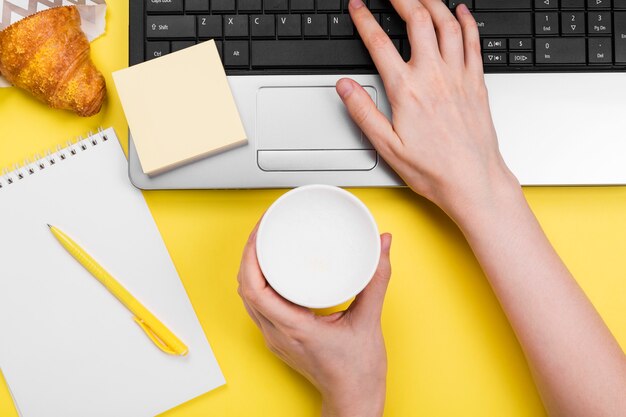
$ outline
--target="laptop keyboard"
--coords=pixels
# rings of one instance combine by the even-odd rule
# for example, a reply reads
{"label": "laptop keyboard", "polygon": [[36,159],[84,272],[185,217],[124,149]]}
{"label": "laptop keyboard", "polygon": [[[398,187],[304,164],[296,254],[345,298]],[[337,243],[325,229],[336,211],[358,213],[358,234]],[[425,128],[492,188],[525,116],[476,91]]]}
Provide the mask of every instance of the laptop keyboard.
{"label": "laptop keyboard", "polygon": [[[138,9],[131,4],[131,64],[158,57],[209,39],[215,40],[228,74],[261,73],[303,73],[374,72],[375,68],[350,19],[347,9],[347,0],[146,0]],[[479,26],[485,72],[583,71],[626,70],[626,0],[443,0],[451,9],[464,2],[471,10]],[[404,59],[411,58],[405,25],[386,0],[366,0],[367,5]]]}

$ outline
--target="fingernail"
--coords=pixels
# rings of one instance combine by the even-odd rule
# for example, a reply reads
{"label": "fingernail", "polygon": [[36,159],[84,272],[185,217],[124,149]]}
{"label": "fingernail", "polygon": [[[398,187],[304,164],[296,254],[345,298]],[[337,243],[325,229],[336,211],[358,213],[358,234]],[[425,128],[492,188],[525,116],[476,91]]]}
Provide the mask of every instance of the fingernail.
{"label": "fingernail", "polygon": [[464,14],[469,14],[469,10],[465,4],[464,3],[460,3],[457,7],[456,9],[459,13]]}
{"label": "fingernail", "polygon": [[362,0],[350,0],[350,6],[356,9],[360,8],[364,6],[364,4]]}
{"label": "fingernail", "polygon": [[[338,94],[340,95],[342,99],[347,97],[353,90],[354,88],[351,81],[347,80],[348,79],[343,79],[338,82],[336,87],[337,89]],[[362,0],[355,0],[360,2]]]}

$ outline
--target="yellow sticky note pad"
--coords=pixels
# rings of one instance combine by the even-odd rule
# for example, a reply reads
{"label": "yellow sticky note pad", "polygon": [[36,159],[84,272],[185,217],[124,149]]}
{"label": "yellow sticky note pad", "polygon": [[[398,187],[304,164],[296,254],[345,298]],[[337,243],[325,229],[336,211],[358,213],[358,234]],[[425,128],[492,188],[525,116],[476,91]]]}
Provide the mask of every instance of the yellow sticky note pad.
{"label": "yellow sticky note pad", "polygon": [[156,175],[182,165],[247,143],[247,138],[220,59],[215,43],[211,40],[183,50],[115,72],[113,76],[130,129],[143,171],[148,175]]}

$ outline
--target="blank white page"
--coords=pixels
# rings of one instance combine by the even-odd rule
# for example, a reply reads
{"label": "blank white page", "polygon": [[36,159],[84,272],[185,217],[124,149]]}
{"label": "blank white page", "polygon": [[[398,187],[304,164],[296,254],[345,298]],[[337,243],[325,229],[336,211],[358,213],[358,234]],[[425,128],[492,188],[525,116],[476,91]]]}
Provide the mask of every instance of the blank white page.
{"label": "blank white page", "polygon": [[[42,170],[36,164],[30,165],[34,173],[21,168],[24,178],[19,180],[17,171],[11,174],[12,185],[0,177],[0,343],[0,365],[24,417],[148,417],[161,413],[223,384],[224,379],[141,192],[131,185],[127,176],[127,163],[114,131],[109,129],[73,146],[76,156],[64,149],[65,159],[53,153],[54,165],[47,159]],[[186,357],[168,355],[158,349],[134,321],[130,312],[62,248],[49,231],[47,223],[54,225],[74,239],[190,348]]]}

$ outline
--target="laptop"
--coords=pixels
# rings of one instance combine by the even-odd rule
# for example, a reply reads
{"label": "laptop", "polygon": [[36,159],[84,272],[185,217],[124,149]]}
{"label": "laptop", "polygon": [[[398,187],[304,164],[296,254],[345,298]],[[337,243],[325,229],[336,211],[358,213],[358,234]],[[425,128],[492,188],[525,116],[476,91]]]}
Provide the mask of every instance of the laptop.
{"label": "laptop", "polygon": [[[143,173],[129,132],[129,175],[134,185],[142,189],[283,188],[315,183],[354,187],[404,186],[403,182],[388,166],[349,117],[334,88],[336,81],[347,76],[362,84],[382,113],[391,118],[391,110],[381,81],[349,17],[346,0],[136,0],[130,2],[129,45],[131,66],[212,38],[216,41],[249,141],[247,145],[150,178]],[[444,0],[452,10],[460,1],[468,5],[478,23],[490,103],[503,157],[522,185],[626,185],[626,0]],[[370,0],[366,3],[405,60],[410,58],[405,26],[387,0]],[[159,111],[167,118],[167,104],[161,103]]]}

